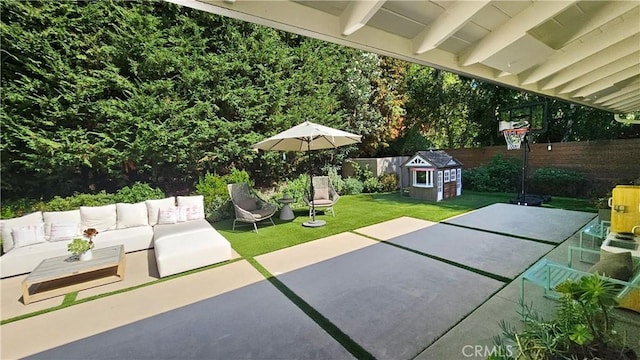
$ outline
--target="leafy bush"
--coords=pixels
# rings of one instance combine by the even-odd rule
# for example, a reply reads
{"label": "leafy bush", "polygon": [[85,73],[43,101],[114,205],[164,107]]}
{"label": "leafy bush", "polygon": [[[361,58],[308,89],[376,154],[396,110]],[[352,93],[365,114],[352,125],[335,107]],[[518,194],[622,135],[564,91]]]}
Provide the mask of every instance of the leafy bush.
{"label": "leafy bush", "polygon": [[381,191],[386,192],[392,192],[397,190],[398,186],[398,178],[396,173],[385,173],[387,174],[382,174],[379,178],[379,179],[381,186]]}
{"label": "leafy bush", "polygon": [[141,202],[148,199],[160,199],[165,197],[164,192],[157,188],[153,188],[147,184],[141,183],[135,183],[131,188],[125,187],[112,194],[101,191],[95,194],[77,193],[73,195],[65,197],[56,196],[47,202],[25,199],[9,202],[3,202],[2,207],[2,218],[11,218],[20,216],[35,211],[64,211],[77,209],[81,206],[100,206],[112,204],[119,202],[132,203]]}
{"label": "leafy bush", "polygon": [[364,180],[363,185],[363,192],[368,193],[376,193],[381,191],[382,187],[382,185],[379,179],[375,177],[371,177]]}
{"label": "leafy bush", "polygon": [[345,185],[344,194],[351,195],[355,194],[359,194],[363,192],[364,186],[363,182],[355,178],[351,177],[345,179]]}
{"label": "leafy bush", "polygon": [[[358,180],[362,183],[363,187],[359,192],[373,193],[381,191],[382,186],[378,178],[374,176],[372,171],[367,164],[363,167],[354,162],[352,164],[354,172],[354,178]],[[350,190],[352,191],[358,189],[356,188]]]}
{"label": "leafy bush", "polygon": [[77,209],[81,206],[101,206],[115,203],[115,198],[114,194],[109,194],[104,191],[93,194],[77,193],[71,196],[65,197],[61,197],[57,196],[45,204],[44,208],[41,210],[48,211],[63,211]]}
{"label": "leafy bush", "polygon": [[575,171],[555,168],[541,168],[534,171],[532,182],[532,191],[540,194],[573,197],[579,197],[585,195],[584,190],[586,181],[583,174]]}
{"label": "leafy bush", "polygon": [[295,200],[291,205],[293,207],[297,207],[306,206],[303,199],[309,192],[309,176],[305,174],[300,174],[298,177],[281,185],[280,186],[276,193],[272,197],[272,201],[274,198],[278,199],[284,197],[285,194],[291,198]]}
{"label": "leafy bush", "polygon": [[129,203],[136,203],[141,202],[146,200],[157,199],[161,199],[167,196],[165,194],[161,189],[156,188],[152,188],[150,185],[137,182],[130,188],[126,186],[118,190],[113,197],[114,202]]}
{"label": "leafy bush", "polygon": [[488,164],[479,167],[463,170],[463,185],[465,189],[484,192],[512,192],[517,191],[520,177],[520,171],[521,161],[511,158],[506,158],[499,154],[492,158]]}
{"label": "leafy bush", "polygon": [[337,168],[333,167],[328,167],[326,171],[330,179],[330,182],[333,187],[337,193],[341,195],[344,194],[345,186],[345,182],[341,175],[338,173]]}
{"label": "leafy bush", "polygon": [[625,346],[623,336],[615,330],[612,312],[616,304],[616,285],[597,275],[590,275],[575,281],[567,280],[555,289],[562,294],[554,319],[545,320],[526,306],[523,314],[525,329],[520,332],[504,321],[499,322],[504,334],[493,339],[499,350],[488,359],[636,359],[636,354]]}

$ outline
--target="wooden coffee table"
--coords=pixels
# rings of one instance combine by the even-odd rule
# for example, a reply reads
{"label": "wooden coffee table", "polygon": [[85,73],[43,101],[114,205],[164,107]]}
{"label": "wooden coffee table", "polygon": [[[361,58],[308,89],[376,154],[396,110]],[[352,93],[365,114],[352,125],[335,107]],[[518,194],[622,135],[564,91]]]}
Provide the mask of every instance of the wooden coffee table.
{"label": "wooden coffee table", "polygon": [[79,261],[75,257],[67,255],[43,260],[22,282],[23,302],[27,304],[36,301],[66,294],[77,291],[97,286],[124,280],[125,256],[123,244],[111,247],[93,250],[93,259],[85,261]]}

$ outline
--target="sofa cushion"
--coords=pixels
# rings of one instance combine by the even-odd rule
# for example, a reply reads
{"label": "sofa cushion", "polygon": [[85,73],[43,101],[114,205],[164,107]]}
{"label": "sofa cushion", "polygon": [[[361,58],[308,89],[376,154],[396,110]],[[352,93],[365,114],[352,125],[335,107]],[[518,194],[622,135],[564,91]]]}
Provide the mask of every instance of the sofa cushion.
{"label": "sofa cushion", "polygon": [[51,223],[50,226],[50,234],[47,240],[52,242],[59,241],[64,241],[71,240],[77,237],[81,237],[80,230],[80,223]]}
{"label": "sofa cushion", "polygon": [[177,196],[177,206],[186,206],[190,209],[187,213],[188,220],[196,220],[205,218],[204,209],[204,195],[195,195],[193,196]]}
{"label": "sofa cushion", "polygon": [[2,232],[3,251],[6,253],[13,249],[14,245],[12,230],[15,228],[21,228],[30,225],[37,225],[43,222],[43,217],[42,212],[38,211],[21,217],[10,219],[2,220],[0,223],[2,226]]}
{"label": "sofa cushion", "polygon": [[78,228],[78,233],[80,233],[81,223],[81,217],[79,208],[74,210],[64,211],[43,212],[43,216],[45,227],[45,235],[48,240],[51,235],[51,228],[53,223],[64,224],[70,224],[75,223]]}
{"label": "sofa cushion", "polygon": [[148,216],[147,207],[145,202],[140,202],[135,204],[123,203],[116,203],[117,223],[116,229],[122,229],[140,226],[148,226]]}
{"label": "sofa cushion", "polygon": [[631,252],[612,253],[604,251],[601,251],[601,255],[600,260],[589,269],[589,273],[596,273],[605,276],[623,281],[627,281],[632,277],[633,265],[631,254]]}
{"label": "sofa cushion", "polygon": [[33,225],[28,225],[24,227],[18,228],[13,228],[12,233],[13,240],[14,244],[14,248],[18,248],[36,244],[45,242],[44,225],[43,221],[41,223]]}
{"label": "sofa cushion", "polygon": [[169,207],[175,206],[175,197],[169,197],[164,199],[146,200],[145,203],[147,208],[148,216],[148,224],[152,226],[156,225],[158,222],[159,209]]}
{"label": "sofa cushion", "polygon": [[117,225],[117,219],[116,204],[111,204],[109,205],[92,207],[84,206],[80,206],[81,224],[83,230],[94,228],[99,232],[109,230],[115,230]]}

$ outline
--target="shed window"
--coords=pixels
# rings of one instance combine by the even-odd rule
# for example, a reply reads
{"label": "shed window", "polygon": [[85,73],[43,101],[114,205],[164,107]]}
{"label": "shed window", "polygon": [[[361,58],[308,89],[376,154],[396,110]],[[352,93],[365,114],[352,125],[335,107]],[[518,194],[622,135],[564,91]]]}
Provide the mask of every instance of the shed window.
{"label": "shed window", "polygon": [[452,181],[456,181],[456,169],[451,169],[450,172],[450,180]]}
{"label": "shed window", "polygon": [[450,181],[450,174],[449,170],[445,170],[444,173],[444,182],[446,183]]}
{"label": "shed window", "polygon": [[433,187],[433,170],[429,169],[414,169],[413,174],[413,186],[418,187]]}

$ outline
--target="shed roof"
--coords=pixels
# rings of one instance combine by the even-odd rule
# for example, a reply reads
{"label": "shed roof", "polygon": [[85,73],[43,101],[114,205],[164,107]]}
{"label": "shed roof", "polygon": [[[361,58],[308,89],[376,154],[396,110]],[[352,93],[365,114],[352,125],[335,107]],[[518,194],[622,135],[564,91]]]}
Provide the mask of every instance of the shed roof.
{"label": "shed roof", "polygon": [[420,164],[410,164],[418,157],[431,164],[437,168],[441,168],[455,166],[460,166],[463,164],[449,154],[442,150],[428,150],[424,151],[419,151],[400,166],[420,166]]}

